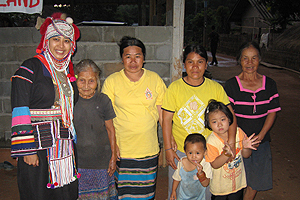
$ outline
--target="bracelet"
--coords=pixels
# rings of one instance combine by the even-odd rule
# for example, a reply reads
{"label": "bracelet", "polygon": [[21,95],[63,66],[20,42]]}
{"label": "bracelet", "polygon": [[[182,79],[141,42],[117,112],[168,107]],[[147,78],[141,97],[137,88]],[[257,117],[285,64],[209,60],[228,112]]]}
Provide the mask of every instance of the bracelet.
{"label": "bracelet", "polygon": [[166,149],[165,151],[171,150],[173,148],[168,148],[170,149]]}
{"label": "bracelet", "polygon": [[204,171],[201,172],[203,172],[200,176],[197,172],[197,176],[200,182],[202,182],[206,180],[207,179],[206,175]]}

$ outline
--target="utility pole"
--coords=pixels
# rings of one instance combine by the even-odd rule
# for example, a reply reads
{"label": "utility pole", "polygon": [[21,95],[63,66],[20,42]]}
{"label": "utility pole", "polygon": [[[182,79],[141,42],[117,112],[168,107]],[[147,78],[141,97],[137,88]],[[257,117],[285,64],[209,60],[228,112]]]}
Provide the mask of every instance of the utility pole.
{"label": "utility pole", "polygon": [[206,41],[207,43],[206,38],[206,34],[207,20],[207,0],[204,0],[204,21],[203,36],[203,46],[205,47],[207,46]]}
{"label": "utility pole", "polygon": [[174,0],[173,9],[173,49],[172,57],[171,76],[171,80],[172,82],[182,77],[182,59],[181,59],[183,51],[184,25],[184,14],[185,0]]}

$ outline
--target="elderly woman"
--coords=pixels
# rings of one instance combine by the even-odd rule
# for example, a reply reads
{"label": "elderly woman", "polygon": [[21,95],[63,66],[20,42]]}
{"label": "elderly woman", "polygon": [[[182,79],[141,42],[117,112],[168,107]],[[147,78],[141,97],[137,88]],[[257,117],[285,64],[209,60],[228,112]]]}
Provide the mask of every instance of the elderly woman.
{"label": "elderly woman", "polygon": [[23,62],[23,63],[12,77],[11,103],[12,105],[12,131],[11,156],[18,158],[18,186],[20,194],[20,199],[42,200],[53,199],[65,199],[75,200],[78,196],[78,184],[76,179],[77,175],[73,150],[73,141],[76,137],[75,130],[73,124],[73,103],[76,96],[73,90],[71,81],[75,79],[73,69],[69,66],[71,57],[76,48],[76,41],[80,34],[78,29],[73,23],[72,18],[61,19],[61,13],[56,13],[51,17],[46,19],[40,29],[42,35],[41,42],[37,49],[38,55]]}
{"label": "elderly woman", "polygon": [[[172,176],[180,159],[185,156],[184,149],[183,147],[186,136],[192,133],[201,133],[206,138],[212,132],[205,128],[204,121],[204,111],[210,99],[214,99],[223,103],[233,112],[233,111],[228,98],[222,86],[218,83],[204,77],[204,73],[207,68],[208,58],[206,50],[202,46],[196,45],[188,45],[184,51],[183,58],[184,66],[187,72],[187,76],[177,80],[170,84],[167,90],[164,98],[162,107],[163,111],[163,135],[167,161],[169,165],[169,194],[171,193],[172,183]],[[235,119],[229,129],[229,143],[233,144],[235,143],[236,123]],[[206,171],[207,178],[211,178],[211,172]],[[209,191],[205,199],[210,199]],[[175,141],[172,140],[174,136]],[[178,151],[176,147],[176,146],[178,146]],[[231,149],[235,152],[233,148]]]}
{"label": "elderly woman", "polygon": [[228,80],[225,85],[225,89],[228,95],[236,115],[238,126],[246,133],[248,137],[254,133],[256,134],[261,142],[258,147],[257,151],[253,151],[250,158],[244,159],[247,181],[247,186],[244,199],[253,199],[258,191],[268,190],[272,188],[272,174],[270,142],[270,130],[274,122],[277,112],[281,109],[279,103],[279,96],[277,90],[276,83],[270,78],[260,74],[257,72],[260,61],[260,50],[258,44],[254,42],[248,42],[241,45],[237,59],[238,63],[242,67],[242,71],[239,75]]}
{"label": "elderly woman", "polygon": [[126,197],[137,199],[154,199],[155,193],[156,179],[159,149],[157,133],[157,122],[161,120],[161,110],[162,100],[166,87],[162,79],[155,73],[143,68],[145,60],[146,50],[144,44],[136,38],[125,36],[121,40],[119,44],[120,48],[120,52],[124,69],[109,76],[105,81],[103,87],[102,92],[108,95],[111,100],[116,113],[116,118],[113,120],[116,131],[117,146],[119,147],[121,159],[117,163],[117,171],[116,175],[117,179],[119,200]]}
{"label": "elderly woman", "polygon": [[117,156],[116,151],[116,147],[115,130],[113,124],[113,119],[115,115],[110,99],[104,94],[100,92],[100,74],[101,72],[97,65],[91,60],[85,59],[78,63],[75,68],[75,73],[77,77],[77,85],[79,93],[79,98],[74,109],[74,122],[77,134],[77,146],[76,144],[78,155],[78,170],[81,175],[79,182],[79,199],[117,199],[117,193],[113,173],[115,173]]}

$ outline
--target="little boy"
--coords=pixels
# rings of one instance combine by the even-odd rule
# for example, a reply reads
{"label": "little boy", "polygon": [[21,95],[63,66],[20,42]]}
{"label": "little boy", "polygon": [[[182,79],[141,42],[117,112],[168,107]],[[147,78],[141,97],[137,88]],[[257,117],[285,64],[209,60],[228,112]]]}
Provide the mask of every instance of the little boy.
{"label": "little boy", "polygon": [[[170,198],[171,200],[184,199],[190,199],[205,200],[205,191],[207,186],[209,185],[210,179],[212,176],[211,168],[210,164],[206,162],[204,157],[206,154],[206,141],[203,135],[196,133],[194,133],[187,136],[184,143],[184,149],[186,156],[181,159],[178,163],[177,168],[173,175],[173,180],[172,193]],[[176,193],[176,190],[179,184],[178,196]]]}

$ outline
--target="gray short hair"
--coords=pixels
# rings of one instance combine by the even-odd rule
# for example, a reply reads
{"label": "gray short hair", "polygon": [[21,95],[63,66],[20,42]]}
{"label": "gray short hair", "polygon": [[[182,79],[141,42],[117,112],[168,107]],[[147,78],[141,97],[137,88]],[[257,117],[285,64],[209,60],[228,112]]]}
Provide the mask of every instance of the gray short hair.
{"label": "gray short hair", "polygon": [[87,71],[90,67],[92,70],[92,71],[96,73],[97,83],[97,92],[100,92],[100,76],[102,71],[100,69],[95,63],[95,62],[90,59],[84,59],[80,61],[75,67],[74,72],[76,76],[77,74],[77,77],[80,72],[84,72]]}

